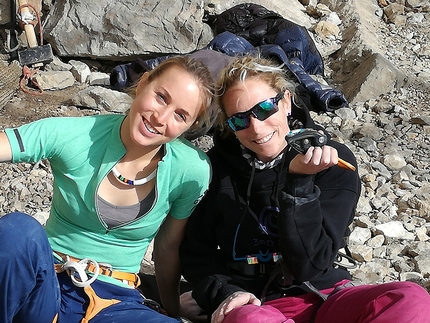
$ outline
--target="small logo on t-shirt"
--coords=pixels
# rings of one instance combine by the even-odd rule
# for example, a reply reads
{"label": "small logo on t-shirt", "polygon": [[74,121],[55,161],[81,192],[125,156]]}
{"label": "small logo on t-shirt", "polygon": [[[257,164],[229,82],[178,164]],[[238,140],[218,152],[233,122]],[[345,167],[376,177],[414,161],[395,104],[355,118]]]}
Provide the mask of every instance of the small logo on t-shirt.
{"label": "small logo on t-shirt", "polygon": [[203,198],[207,193],[208,192],[208,188],[204,193],[199,196],[194,202],[195,205],[197,205]]}

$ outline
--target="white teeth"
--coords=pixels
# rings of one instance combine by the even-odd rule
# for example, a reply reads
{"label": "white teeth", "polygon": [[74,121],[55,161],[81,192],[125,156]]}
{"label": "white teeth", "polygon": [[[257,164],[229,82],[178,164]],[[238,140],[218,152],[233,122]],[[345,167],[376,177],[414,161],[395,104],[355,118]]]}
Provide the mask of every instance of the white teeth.
{"label": "white teeth", "polygon": [[272,133],[263,138],[255,141],[258,144],[262,144],[267,142],[273,137],[274,133]]}
{"label": "white teeth", "polygon": [[154,134],[158,134],[159,132],[150,125],[147,121],[147,120],[144,119],[144,123],[149,132],[153,133]]}

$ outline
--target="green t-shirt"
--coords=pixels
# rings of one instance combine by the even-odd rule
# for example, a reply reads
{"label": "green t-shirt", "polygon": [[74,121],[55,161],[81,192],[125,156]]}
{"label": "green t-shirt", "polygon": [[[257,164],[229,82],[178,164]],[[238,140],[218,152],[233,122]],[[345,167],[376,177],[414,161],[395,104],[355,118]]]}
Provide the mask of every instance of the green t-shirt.
{"label": "green t-shirt", "polygon": [[96,204],[96,192],[102,180],[116,163],[123,157],[126,151],[120,138],[120,128],[124,115],[100,115],[86,117],[61,117],[44,119],[19,127],[5,130],[12,149],[12,162],[35,162],[41,159],[48,159],[54,176],[52,205],[49,219],[46,224],[46,230],[52,249],[81,259],[88,257],[102,263],[112,264],[114,270],[137,273],[149,243],[155,236],[162,222],[168,214],[177,219],[187,218],[208,189],[211,174],[210,163],[206,154],[184,139],[177,139],[165,145],[165,155],[158,165],[156,181],[156,201],[152,209],[144,216],[120,227],[109,230],[98,214]]}

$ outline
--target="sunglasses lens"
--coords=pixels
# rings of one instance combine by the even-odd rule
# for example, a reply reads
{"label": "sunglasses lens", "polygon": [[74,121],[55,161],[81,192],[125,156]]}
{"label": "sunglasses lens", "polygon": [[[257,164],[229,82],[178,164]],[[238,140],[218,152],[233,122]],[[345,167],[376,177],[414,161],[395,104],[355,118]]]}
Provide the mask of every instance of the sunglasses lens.
{"label": "sunglasses lens", "polygon": [[242,130],[248,127],[249,127],[249,120],[250,116],[233,116],[228,119],[228,124],[230,128],[234,131],[237,131]]}
{"label": "sunglasses lens", "polygon": [[257,118],[261,121],[265,120],[273,114],[278,110],[272,99],[269,99],[265,101],[256,106],[255,110],[254,108],[254,113]]}
{"label": "sunglasses lens", "polygon": [[262,102],[258,104],[258,107],[262,108],[260,109],[259,110],[269,111],[273,109],[274,108],[274,104],[273,99],[269,99],[267,100]]}

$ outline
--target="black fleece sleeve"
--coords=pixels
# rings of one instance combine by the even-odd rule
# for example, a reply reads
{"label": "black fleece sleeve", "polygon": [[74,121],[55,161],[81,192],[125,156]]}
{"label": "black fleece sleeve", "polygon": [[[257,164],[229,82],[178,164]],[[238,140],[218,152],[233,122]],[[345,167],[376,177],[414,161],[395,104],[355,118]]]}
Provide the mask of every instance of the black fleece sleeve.
{"label": "black fleece sleeve", "polygon": [[[355,212],[355,208],[360,194],[360,181],[357,173],[334,166],[313,176],[288,174],[284,188],[278,196],[281,210],[278,225],[280,236],[281,251],[285,262],[294,278],[301,283],[317,277],[331,267],[337,252],[344,245],[344,238]],[[335,143],[331,143],[338,151],[340,156],[356,166],[356,161],[352,154],[345,146]]]}

